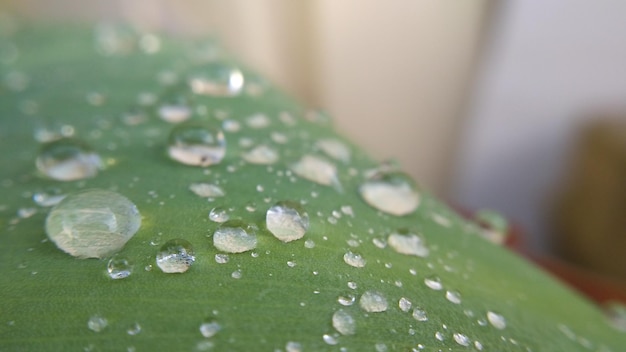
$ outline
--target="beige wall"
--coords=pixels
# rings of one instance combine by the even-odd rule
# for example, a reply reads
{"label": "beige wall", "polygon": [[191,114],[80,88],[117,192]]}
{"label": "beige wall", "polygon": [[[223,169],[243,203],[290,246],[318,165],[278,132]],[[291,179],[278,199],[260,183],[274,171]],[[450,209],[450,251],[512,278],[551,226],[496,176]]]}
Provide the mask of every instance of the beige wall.
{"label": "beige wall", "polygon": [[446,190],[452,152],[458,133],[459,108],[463,101],[473,57],[488,0],[463,1],[407,0],[320,0],[312,1],[274,0],[188,0],[184,1],[126,0],[94,2],[59,0],[8,0],[8,5],[18,12],[47,18],[128,19],[148,29],[157,28],[190,34],[217,33],[228,48],[250,65],[263,73],[308,104],[326,109],[334,115],[339,129],[379,159],[397,158],[407,171],[428,188],[441,192]]}

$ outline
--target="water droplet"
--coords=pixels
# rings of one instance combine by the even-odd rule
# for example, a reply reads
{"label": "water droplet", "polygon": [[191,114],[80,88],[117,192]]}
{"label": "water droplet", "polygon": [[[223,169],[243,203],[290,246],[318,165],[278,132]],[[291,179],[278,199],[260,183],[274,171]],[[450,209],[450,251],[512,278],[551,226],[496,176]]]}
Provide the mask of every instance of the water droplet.
{"label": "water droplet", "polygon": [[286,344],[285,348],[286,352],[302,352],[303,350],[301,343],[290,341]]}
{"label": "water droplet", "polygon": [[94,315],[89,318],[89,319],[87,323],[88,328],[93,331],[95,332],[99,332],[106,328],[108,324],[108,320],[103,317],[99,315]]}
{"label": "water droplet", "polygon": [[142,331],[142,328],[140,324],[138,323],[134,323],[132,326],[127,329],[127,334],[132,336],[137,335]]}
{"label": "water droplet", "polygon": [[[194,183],[189,186],[189,190],[190,190],[197,195],[201,197],[214,198],[221,197],[225,196],[225,192],[218,186],[213,184],[205,183]],[[218,208],[218,212],[222,209]]]}
{"label": "water droplet", "polygon": [[220,62],[209,62],[200,69],[193,73],[188,82],[192,91],[196,94],[217,97],[231,97],[239,95],[243,89],[245,80],[242,72],[235,66],[228,63]]}
{"label": "water droplet", "polygon": [[461,296],[459,292],[457,291],[449,291],[451,290],[447,291],[446,292],[445,296],[447,300],[455,304],[460,304],[461,302]]}
{"label": "water droplet", "polygon": [[356,282],[350,281],[347,284],[347,285],[349,288],[354,290],[357,289],[358,286]]}
{"label": "water droplet", "polygon": [[400,309],[404,312],[408,312],[411,308],[412,304],[411,301],[404,297],[401,297],[398,304]]}
{"label": "water droplet", "polygon": [[224,120],[222,124],[222,127],[224,131],[233,133],[239,131],[241,127],[240,123],[238,121],[227,119],[229,120]]}
{"label": "water droplet", "polygon": [[339,182],[337,176],[337,170],[335,165],[322,158],[312,155],[305,155],[297,162],[289,167],[296,175],[313,182],[323,185],[329,186],[333,185],[340,189]]}
{"label": "water droplet", "polygon": [[39,171],[50,178],[61,181],[71,181],[95,177],[102,166],[102,162],[98,154],[92,151],[90,147],[80,141],[73,139],[64,138],[51,142],[43,144],[36,160],[36,165]]}
{"label": "water droplet", "polygon": [[464,346],[469,346],[471,343],[471,341],[466,335],[458,333],[454,333],[453,336],[453,337],[457,344]]}
{"label": "water droplet", "polygon": [[440,341],[444,341],[444,336],[441,332],[437,331],[435,334],[435,338]]}
{"label": "water droplet", "polygon": [[267,127],[270,123],[270,120],[265,114],[259,113],[248,117],[246,120],[247,125],[252,128],[255,129],[259,129]]}
{"label": "water droplet", "polygon": [[313,240],[307,239],[309,240],[306,240],[304,244],[305,248],[311,249],[315,247],[315,242]]}
{"label": "water droplet", "polygon": [[229,259],[229,256],[226,254],[215,254],[215,259],[216,263],[221,264],[223,264],[228,263]]}
{"label": "water droplet", "polygon": [[327,155],[336,160],[344,162],[349,162],[351,155],[350,151],[346,145],[338,140],[332,139],[323,139],[316,142],[316,147],[318,148]]}
{"label": "water droplet", "polygon": [[200,325],[199,329],[201,334],[206,338],[211,338],[221,330],[221,325],[215,321],[211,321],[209,322],[205,322]]}
{"label": "water droplet", "polygon": [[392,173],[388,174],[378,175],[362,184],[359,189],[360,195],[366,203],[376,209],[389,214],[397,216],[407,215],[415,211],[419,205],[420,201],[420,196],[415,190],[414,183],[410,177],[402,173]]}
{"label": "water droplet", "polygon": [[351,335],[355,334],[356,330],[356,322],[354,318],[347,312],[341,309],[333,313],[332,320],[332,325],[337,331],[343,335]]}
{"label": "water droplet", "polygon": [[280,201],[268,209],[266,216],[266,227],[275,237],[284,242],[290,242],[302,238],[308,229],[309,225],[309,218],[307,214],[298,203],[287,201]]}
{"label": "water droplet", "polygon": [[360,305],[362,309],[368,312],[383,312],[387,310],[388,306],[387,300],[383,294],[378,292],[370,291],[365,291],[362,295],[359,301],[359,305]]}
{"label": "water droplet", "polygon": [[392,249],[398,253],[408,255],[412,255],[421,257],[425,257],[429,255],[429,250],[420,236],[414,234],[408,233],[403,232],[402,234],[398,233],[393,233],[389,236],[387,241],[389,245]]}
{"label": "water droplet", "polygon": [[474,344],[475,348],[480,351],[484,350],[483,349],[483,345],[478,341],[475,341]]}
{"label": "water droplet", "polygon": [[183,239],[172,239],[174,240],[167,241],[160,249],[156,257],[156,262],[160,269],[165,273],[183,273],[187,271],[195,261],[194,251],[191,243]]}
{"label": "water droplet", "polygon": [[209,219],[214,222],[218,223],[222,223],[228,220],[229,220],[230,217],[228,213],[225,208],[219,207],[215,207],[210,211],[209,215]]}
{"label": "water droplet", "polygon": [[338,340],[333,336],[329,334],[325,334],[322,336],[324,342],[329,345],[336,345],[338,342]]}
{"label": "water droplet", "polygon": [[508,222],[504,216],[494,211],[485,209],[477,212],[474,217],[479,224],[482,225],[481,235],[490,241],[497,244],[502,244],[506,239],[508,231]]}
{"label": "water droplet", "polygon": [[242,271],[238,269],[239,270],[234,271],[231,273],[231,277],[235,279],[240,279],[242,276]]}
{"label": "water droplet", "polygon": [[169,138],[168,154],[174,160],[186,165],[199,166],[204,167],[220,163],[224,157],[226,152],[226,141],[221,130],[207,126],[192,124],[185,124],[175,127],[171,132]]}
{"label": "water droplet", "polygon": [[18,217],[23,219],[28,218],[32,216],[37,213],[37,209],[35,208],[19,208],[17,212]]}
{"label": "water droplet", "polygon": [[365,266],[366,264],[366,260],[360,255],[349,251],[344,254],[343,259],[345,263],[349,265],[357,268],[361,268]]}
{"label": "water droplet", "polygon": [[376,342],[375,347],[376,352],[387,352],[388,350],[388,348],[386,344],[382,343],[377,343]]}
{"label": "water droplet", "polygon": [[339,304],[343,305],[344,306],[350,306],[354,303],[356,299],[354,295],[348,294],[344,295],[339,296],[337,300]]}
{"label": "water droplet", "polygon": [[188,120],[192,113],[191,108],[185,103],[168,103],[160,106],[158,110],[158,114],[161,119],[165,121],[173,124],[182,122]]}
{"label": "water droplet", "polygon": [[114,255],[108,262],[107,267],[107,271],[110,278],[115,279],[122,279],[127,277],[131,275],[133,268],[132,263],[125,257],[118,255]]}
{"label": "water droplet", "polygon": [[506,328],[506,322],[505,318],[501,315],[491,311],[487,311],[487,319],[491,325],[497,329],[502,330]]}
{"label": "water droplet", "polygon": [[417,307],[413,309],[412,316],[414,319],[421,322],[428,321],[428,318],[426,312],[422,309]]}
{"label": "water droplet", "polygon": [[243,154],[243,159],[248,162],[254,164],[266,165],[270,165],[276,163],[279,157],[278,152],[274,149],[266,145],[260,145]]}
{"label": "water droplet", "polygon": [[45,227],[48,237],[62,250],[74,256],[81,258],[101,258],[119,251],[137,231],[141,224],[141,217],[135,205],[128,199],[117,193],[104,190],[93,189],[70,194],[52,209],[47,217]]}
{"label": "water droplet", "polygon": [[65,198],[66,194],[60,194],[58,190],[52,190],[54,191],[42,192],[36,192],[33,196],[33,201],[38,205],[42,207],[50,207],[55,205]]}
{"label": "water droplet", "polygon": [[443,286],[439,278],[440,277],[433,276],[429,276],[431,277],[426,277],[424,280],[425,285],[431,289],[434,290],[440,290],[444,287]]}
{"label": "water droplet", "polygon": [[234,219],[224,223],[213,233],[213,244],[218,250],[230,253],[239,253],[253,250],[257,244],[256,232],[254,227],[238,219]]}

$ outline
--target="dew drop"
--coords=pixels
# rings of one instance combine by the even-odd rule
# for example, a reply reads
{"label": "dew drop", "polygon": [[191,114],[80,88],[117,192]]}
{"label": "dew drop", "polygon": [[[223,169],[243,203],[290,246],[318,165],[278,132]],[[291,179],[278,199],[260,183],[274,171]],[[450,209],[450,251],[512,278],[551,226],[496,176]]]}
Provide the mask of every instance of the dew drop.
{"label": "dew drop", "polygon": [[455,304],[460,304],[461,302],[461,296],[459,292],[457,291],[452,291],[448,290],[445,295],[446,299],[451,302]]}
{"label": "dew drop", "polygon": [[270,123],[270,120],[265,114],[259,113],[248,117],[246,120],[247,125],[252,128],[255,129],[259,129],[267,127]]}
{"label": "dew drop", "polygon": [[323,336],[322,337],[324,342],[329,345],[336,345],[338,342],[338,340],[333,336],[329,334],[323,334]]}
{"label": "dew drop", "polygon": [[304,244],[305,248],[311,249],[315,247],[316,244],[315,243],[313,240],[307,239],[309,240],[306,240]]}
{"label": "dew drop", "polygon": [[453,338],[457,344],[464,346],[469,346],[471,343],[471,341],[466,335],[458,333],[454,333],[453,336]]}
{"label": "dew drop", "polygon": [[61,194],[57,191],[52,191],[48,192],[36,192],[33,196],[33,201],[38,205],[42,207],[50,207],[55,205],[65,198],[66,194]]}
{"label": "dew drop", "polygon": [[240,279],[242,276],[242,271],[240,270],[236,270],[231,273],[231,277],[235,279]]}
{"label": "dew drop", "polygon": [[276,204],[269,208],[266,214],[266,227],[275,237],[284,242],[290,242],[302,238],[308,229],[309,225],[309,217],[302,207],[297,203],[290,201],[279,201]]}
{"label": "dew drop", "polygon": [[88,146],[82,142],[74,139],[65,138],[58,140],[43,144],[36,160],[36,165],[39,171],[50,178],[61,181],[70,181],[84,179],[94,177],[102,167],[101,157]]}
{"label": "dew drop", "polygon": [[240,94],[244,86],[245,81],[243,73],[235,66],[228,63],[220,62],[210,62],[192,74],[188,81],[191,90],[196,94],[217,97],[232,97]]}
{"label": "dew drop", "polygon": [[188,120],[192,113],[191,108],[187,105],[183,103],[168,103],[160,106],[158,110],[158,114],[161,119],[165,121],[173,124],[182,122]]}
{"label": "dew drop", "polygon": [[345,263],[349,265],[357,268],[361,268],[365,266],[366,264],[366,260],[359,254],[354,253],[350,251],[349,251],[344,254],[343,259]]}
{"label": "dew drop", "polygon": [[286,344],[285,348],[286,352],[302,352],[303,350],[302,345],[298,342],[290,341]]}
{"label": "dew drop", "polygon": [[343,335],[354,335],[356,331],[356,322],[354,318],[347,312],[341,309],[333,313],[332,320],[332,325],[337,331]]}
{"label": "dew drop", "polygon": [[411,308],[412,304],[411,301],[404,297],[401,297],[398,303],[399,308],[404,312],[408,312]]}
{"label": "dew drop", "polygon": [[421,322],[428,321],[428,318],[426,312],[422,309],[417,307],[413,309],[412,316],[414,319]]}
{"label": "dew drop", "polygon": [[201,197],[214,198],[221,197],[225,196],[225,192],[218,186],[213,184],[205,183],[194,183],[189,186],[189,190],[190,190],[197,195]]}
{"label": "dew drop", "polygon": [[229,259],[229,256],[226,254],[215,254],[215,262],[219,264],[223,264],[228,263]]}
{"label": "dew drop", "polygon": [[134,323],[132,326],[127,329],[127,334],[133,336],[138,335],[142,330],[142,328],[140,324],[138,323]]}
{"label": "dew drop", "polygon": [[386,344],[382,343],[377,343],[376,342],[375,347],[376,352],[387,352],[388,350],[388,348]]}
{"label": "dew drop", "polygon": [[241,127],[240,123],[238,121],[232,120],[228,119],[230,120],[224,120],[222,124],[222,129],[223,127],[224,131],[233,133],[239,131]]}
{"label": "dew drop", "polygon": [[350,281],[347,284],[347,285],[349,288],[354,290],[357,289],[358,286],[356,282]]}
{"label": "dew drop", "polygon": [[506,328],[506,322],[505,318],[501,315],[491,311],[487,311],[487,319],[492,326],[499,330],[502,330]]}
{"label": "dew drop", "polygon": [[195,261],[194,251],[191,243],[183,239],[172,239],[174,240],[167,241],[160,249],[156,257],[156,262],[160,269],[165,273],[183,273],[187,271]]}
{"label": "dew drop", "polygon": [[231,253],[239,253],[253,250],[257,244],[256,232],[253,226],[237,219],[224,222],[214,233],[213,236],[213,243],[216,248],[221,251]]}
{"label": "dew drop", "polygon": [[133,265],[126,257],[118,255],[114,255],[108,262],[107,266],[107,270],[108,276],[112,279],[122,279],[130,276],[133,270]]}
{"label": "dew drop", "polygon": [[483,349],[483,345],[479,341],[475,341],[474,344],[475,348],[480,351],[484,350]]}
{"label": "dew drop", "polygon": [[45,229],[49,239],[55,243],[57,247],[73,256],[81,258],[101,258],[119,251],[133,236],[141,226],[141,216],[135,205],[130,200],[119,194],[111,191],[92,189],[70,194],[52,209],[46,218]]}
{"label": "dew drop", "polygon": [[504,216],[494,211],[485,209],[477,212],[475,216],[476,221],[482,226],[481,233],[483,237],[492,242],[498,244],[502,244],[506,239],[508,231],[508,222]]}
{"label": "dew drop", "polygon": [[94,315],[89,318],[87,325],[89,329],[95,332],[100,332],[106,328],[108,324],[108,320],[103,317],[99,315]]}
{"label": "dew drop", "polygon": [[360,195],[366,203],[376,209],[389,214],[397,216],[407,215],[415,211],[419,205],[420,201],[420,196],[415,190],[414,184],[410,177],[402,173],[389,173],[391,174],[378,175],[362,184],[359,189]]}
{"label": "dew drop", "polygon": [[360,305],[362,309],[368,312],[383,312],[387,310],[388,306],[387,300],[383,294],[378,292],[370,291],[365,291],[362,295],[359,301],[359,305]]}
{"label": "dew drop", "polygon": [[192,124],[186,124],[175,127],[171,132],[169,138],[168,154],[174,160],[183,164],[204,167],[220,163],[224,157],[226,152],[226,141],[221,130],[207,126]]}
{"label": "dew drop", "polygon": [[440,290],[444,287],[443,286],[439,278],[435,276],[431,276],[424,279],[424,282],[426,286],[433,290]]}
{"label": "dew drop", "polygon": [[211,338],[221,330],[221,325],[215,321],[211,321],[209,322],[205,322],[200,325],[199,329],[201,334],[206,338]]}
{"label": "dew drop", "polygon": [[243,154],[243,159],[248,162],[254,164],[265,165],[269,165],[273,164],[277,162],[279,157],[278,152],[274,149],[266,145],[260,145]]}
{"label": "dew drop", "polygon": [[348,294],[340,296],[339,296],[337,300],[339,304],[343,305],[344,306],[350,306],[354,303],[356,299],[354,295]]}
{"label": "dew drop", "polygon": [[387,242],[392,249],[398,253],[408,255],[418,256],[421,257],[425,257],[429,255],[429,250],[421,237],[415,234],[407,233],[392,233],[388,238]]}
{"label": "dew drop", "polygon": [[230,217],[228,213],[225,208],[219,207],[215,207],[210,211],[209,215],[209,219],[214,222],[218,223],[222,223],[227,221]]}
{"label": "dew drop", "polygon": [[291,165],[290,168],[296,175],[313,182],[323,185],[329,186],[333,185],[339,188],[339,182],[337,176],[337,170],[335,165],[319,157],[312,155],[305,155],[297,162]]}
{"label": "dew drop", "polygon": [[435,334],[435,338],[440,341],[444,341],[444,336],[441,332],[437,331]]}
{"label": "dew drop", "polygon": [[37,213],[37,209],[35,208],[28,207],[26,208],[19,208],[17,212],[18,217],[24,219],[28,218],[36,214]]}

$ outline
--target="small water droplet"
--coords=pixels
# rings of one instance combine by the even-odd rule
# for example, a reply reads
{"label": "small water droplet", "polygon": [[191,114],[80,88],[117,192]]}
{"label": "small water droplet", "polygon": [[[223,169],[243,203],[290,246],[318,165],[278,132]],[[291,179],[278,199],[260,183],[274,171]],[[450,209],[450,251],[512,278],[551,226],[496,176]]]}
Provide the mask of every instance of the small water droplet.
{"label": "small water droplet", "polygon": [[418,307],[417,307],[413,309],[412,316],[414,319],[421,322],[428,321],[427,313],[422,309]]}
{"label": "small water droplet", "polygon": [[240,94],[244,86],[245,81],[243,73],[235,66],[231,64],[223,62],[210,62],[194,72],[189,79],[188,82],[191,89],[195,94],[217,97],[232,97]]}
{"label": "small water droplet", "polygon": [[309,225],[309,218],[307,214],[298,203],[287,201],[279,201],[276,204],[269,208],[266,214],[266,227],[275,237],[284,242],[290,242],[302,238],[308,229]]}
{"label": "small water droplet", "polygon": [[89,318],[87,325],[89,329],[95,332],[100,332],[106,328],[108,324],[108,320],[103,317],[99,315],[94,315]]}
{"label": "small water droplet", "polygon": [[506,322],[505,318],[501,315],[491,311],[487,311],[487,319],[491,325],[497,329],[502,330],[506,328]]}
{"label": "small water droplet", "polygon": [[335,345],[339,342],[338,341],[333,335],[327,334],[323,334],[323,336],[322,337],[324,342],[329,345]]}
{"label": "small water droplet", "polygon": [[484,350],[483,349],[483,345],[478,341],[475,341],[474,344],[475,348],[480,351]]}
{"label": "small water droplet", "polygon": [[248,162],[253,164],[266,165],[270,165],[275,163],[279,160],[278,152],[274,149],[266,145],[260,145],[246,152],[242,155],[243,159]]}
{"label": "small water droplet", "polygon": [[376,209],[391,215],[400,216],[407,215],[415,211],[419,205],[420,201],[420,196],[415,190],[415,185],[411,178],[405,174],[401,173],[391,173],[387,174],[378,175],[362,184],[359,189],[360,195],[366,203]]}
{"label": "small water droplet", "polygon": [[205,322],[200,325],[199,329],[201,334],[206,338],[211,338],[221,330],[221,326],[218,322],[214,321],[208,321],[210,322]]}
{"label": "small water droplet", "polygon": [[19,208],[17,212],[18,217],[24,219],[28,218],[36,214],[37,213],[37,209],[35,208]]}
{"label": "small water droplet", "polygon": [[224,131],[233,133],[238,132],[241,128],[239,121],[227,119],[222,122],[222,127]]}
{"label": "small water droplet", "polygon": [[350,281],[347,284],[347,286],[351,289],[357,289],[358,286],[356,282]]}
{"label": "small water droplet", "polygon": [[360,305],[362,309],[368,312],[383,312],[387,310],[388,306],[387,300],[383,294],[379,292],[369,291],[365,291],[362,295],[359,301],[359,305]]}
{"label": "small water droplet", "polygon": [[221,130],[207,126],[195,124],[184,124],[174,128],[171,132],[169,138],[168,154],[174,160],[186,165],[199,166],[204,167],[220,163],[224,157],[226,152],[226,141]]}
{"label": "small water droplet", "polygon": [[424,280],[425,285],[431,289],[434,290],[440,290],[444,287],[443,286],[439,278],[440,277],[433,276],[429,276],[431,277],[426,277]]}
{"label": "small water droplet", "polygon": [[119,194],[111,191],[92,189],[70,194],[52,209],[46,219],[45,227],[48,238],[54,242],[58,248],[74,256],[81,258],[101,258],[119,251],[137,231],[141,224],[141,216],[135,205],[131,201]]}
{"label": "small water droplet", "polygon": [[57,190],[54,190],[46,192],[37,192],[33,194],[33,201],[38,205],[42,207],[50,207],[55,205],[65,198],[66,194],[62,194]]}
{"label": "small water droplet", "polygon": [[437,331],[435,334],[435,338],[440,341],[444,341],[444,336],[441,332]]}
{"label": "small water droplet", "polygon": [[357,268],[361,268],[365,266],[366,264],[366,260],[359,254],[354,253],[350,251],[349,251],[344,254],[343,259],[345,263],[349,265]]}
{"label": "small water droplet", "polygon": [[388,348],[386,344],[384,343],[377,343],[376,342],[375,347],[376,352],[387,352],[388,350]]}
{"label": "small water droplet", "polygon": [[355,296],[350,294],[345,294],[347,295],[343,295],[339,296],[337,300],[339,304],[343,305],[344,306],[350,306],[356,301],[356,297]]}
{"label": "small water droplet", "polygon": [[404,312],[408,312],[411,308],[412,304],[411,301],[404,297],[401,297],[398,304],[399,308]]}
{"label": "small water droplet", "polygon": [[309,240],[306,240],[304,244],[305,248],[311,249],[315,247],[315,242],[313,240],[307,239]]}
{"label": "small water droplet", "polygon": [[36,160],[36,165],[39,171],[50,178],[61,181],[71,181],[95,177],[102,166],[101,158],[87,145],[80,141],[74,139],[64,138],[55,141],[43,144]]}
{"label": "small water droplet", "polygon": [[482,226],[481,234],[490,241],[497,244],[502,244],[506,239],[508,231],[508,222],[505,217],[495,211],[483,209],[477,212],[474,217],[477,222]]}
{"label": "small water droplet", "polygon": [[461,302],[461,296],[459,292],[457,291],[452,291],[448,290],[445,295],[446,299],[451,302],[455,304],[460,304]]}
{"label": "small water droplet", "polygon": [[180,123],[189,119],[192,113],[191,108],[185,103],[167,103],[160,106],[158,110],[158,114],[161,119],[167,122],[175,124]]}
{"label": "small water droplet", "polygon": [[126,257],[118,255],[114,255],[108,262],[107,267],[107,272],[110,278],[115,279],[122,279],[130,276],[133,270],[133,265]]}
{"label": "small water droplet", "polygon": [[305,155],[297,162],[289,167],[296,175],[313,182],[323,185],[330,186],[332,185],[340,189],[341,188],[338,179],[336,166],[328,161],[319,157],[312,155]]}
{"label": "small water droplet", "polygon": [[215,262],[219,264],[223,264],[228,263],[229,259],[229,256],[226,254],[215,254]]}
{"label": "small water droplet", "polygon": [[240,279],[242,276],[242,272],[239,268],[238,270],[236,270],[231,273],[231,277],[235,279]]}
{"label": "small water droplet", "polygon": [[298,342],[290,341],[286,344],[285,348],[286,352],[302,352],[303,350],[302,345]]}
{"label": "small water droplet", "polygon": [[457,344],[464,346],[469,346],[471,343],[471,341],[466,335],[458,333],[454,333],[453,336],[454,339]]}
{"label": "small water droplet", "polygon": [[230,217],[228,213],[225,208],[219,207],[215,207],[210,211],[209,215],[209,219],[214,222],[218,223],[222,223],[227,221]]}
{"label": "small water droplet", "polygon": [[393,233],[389,236],[387,241],[389,245],[392,249],[398,253],[408,255],[412,255],[421,257],[425,257],[429,255],[429,250],[420,236],[413,234],[404,232],[402,233]]}
{"label": "small water droplet", "polygon": [[142,328],[140,324],[136,322],[137,323],[135,323],[127,329],[127,334],[132,336],[137,335],[142,331]]}
{"label": "small water droplet", "polygon": [[225,196],[225,192],[218,186],[214,184],[204,183],[194,183],[189,186],[189,190],[190,190],[197,195],[201,197],[214,198],[221,197]]}
{"label": "small water droplet", "polygon": [[246,118],[246,122],[248,126],[254,129],[259,129],[264,128],[270,125],[270,120],[266,115],[261,113],[258,113],[253,115]]}
{"label": "small water droplet", "polygon": [[336,160],[341,161],[346,163],[350,161],[351,153],[347,146],[342,142],[338,140],[332,139],[324,139],[317,141],[316,146],[318,148],[327,155],[332,158]]}
{"label": "small water droplet", "polygon": [[354,318],[347,312],[341,309],[333,313],[332,320],[332,325],[337,331],[343,335],[354,335],[356,331],[356,322]]}
{"label": "small water droplet", "polygon": [[224,223],[213,233],[213,244],[218,250],[230,253],[239,253],[249,251],[256,248],[257,242],[256,232],[253,226],[235,218]]}
{"label": "small water droplet", "polygon": [[156,257],[156,262],[160,269],[165,273],[183,273],[187,271],[195,261],[194,251],[191,243],[183,239],[174,239],[166,242],[161,248]]}

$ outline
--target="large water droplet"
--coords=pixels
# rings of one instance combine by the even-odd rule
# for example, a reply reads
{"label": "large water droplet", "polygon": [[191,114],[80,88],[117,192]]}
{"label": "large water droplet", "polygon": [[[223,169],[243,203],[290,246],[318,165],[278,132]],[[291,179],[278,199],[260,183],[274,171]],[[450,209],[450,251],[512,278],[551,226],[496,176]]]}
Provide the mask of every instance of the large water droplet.
{"label": "large water droplet", "polygon": [[359,303],[362,309],[368,312],[383,312],[387,310],[388,306],[387,300],[383,294],[378,292],[370,291],[365,291],[360,298]]}
{"label": "large water droplet", "polygon": [[99,332],[103,330],[107,327],[108,323],[107,319],[99,315],[94,315],[89,318],[87,325],[89,329],[95,332]]}
{"label": "large water droplet", "polygon": [[205,322],[200,325],[199,329],[202,335],[206,338],[211,338],[221,330],[221,326],[218,322],[214,321],[208,321],[210,322]]}
{"label": "large water droplet", "polygon": [[355,334],[356,330],[356,322],[354,318],[347,312],[342,309],[340,309],[333,314],[332,319],[332,325],[337,331],[343,335],[351,335]]}
{"label": "large water droplet", "polygon": [[328,186],[333,185],[340,188],[338,179],[336,166],[328,161],[319,157],[312,155],[305,155],[297,162],[290,166],[291,170],[297,175],[308,180],[319,184]]}
{"label": "large water droplet", "polygon": [[276,163],[279,157],[278,152],[274,149],[268,146],[264,145],[260,145],[243,154],[243,159],[248,162],[254,164],[266,165],[270,165]]}
{"label": "large water droplet", "polygon": [[366,260],[359,254],[354,253],[350,251],[349,251],[344,254],[343,259],[345,263],[349,265],[357,268],[361,268],[365,266],[366,264]]}
{"label": "large water droplet", "polygon": [[213,244],[218,250],[230,253],[239,253],[253,250],[257,244],[256,232],[254,227],[238,219],[234,219],[224,223],[213,233]]}
{"label": "large water droplet", "polygon": [[224,157],[226,152],[226,141],[222,131],[216,128],[212,128],[208,126],[192,124],[185,124],[174,128],[171,132],[169,138],[168,154],[172,159],[184,164],[204,167],[220,163]]}
{"label": "large water droplet", "polygon": [[220,62],[210,62],[192,74],[188,81],[192,91],[197,94],[218,97],[230,97],[239,95],[244,87],[244,75],[237,67],[228,63]]}
{"label": "large water droplet", "polygon": [[491,311],[487,311],[487,318],[490,324],[497,329],[502,330],[506,328],[506,322],[505,318],[501,315]]}
{"label": "large water droplet", "polygon": [[391,173],[387,174],[379,174],[364,183],[360,186],[359,191],[361,196],[367,204],[383,212],[397,216],[401,216],[409,214],[415,211],[419,205],[420,201],[419,194],[415,191],[415,187],[414,183],[410,177],[403,173]]}
{"label": "large water droplet", "polygon": [[420,236],[402,231],[402,233],[392,233],[388,238],[387,242],[390,247],[396,252],[401,254],[417,256],[421,257],[425,257],[429,255],[429,250]]}
{"label": "large water droplet", "polygon": [[92,151],[90,147],[78,140],[66,138],[43,144],[36,160],[36,165],[39,171],[50,178],[61,181],[69,181],[95,177],[102,166],[102,162],[99,155]]}
{"label": "large water droplet", "polygon": [[156,258],[156,262],[160,269],[165,273],[183,273],[187,271],[195,261],[194,251],[191,243],[183,239],[174,239],[165,243],[157,254]]}
{"label": "large water droplet", "polygon": [[349,162],[351,155],[350,151],[346,145],[338,140],[332,139],[323,139],[316,142],[316,147],[318,148],[326,154],[336,160],[344,162]]}
{"label": "large water droplet", "polygon": [[45,227],[48,237],[62,250],[74,256],[82,258],[101,258],[119,251],[125,244],[137,231],[141,224],[141,217],[136,207],[131,201],[119,194],[111,191],[93,189],[70,194],[52,209],[47,217]]}
{"label": "large water droplet", "polygon": [[118,255],[114,255],[108,262],[107,267],[107,272],[110,278],[115,279],[122,279],[127,277],[131,275],[133,268],[132,264],[126,257]]}
{"label": "large water droplet", "polygon": [[308,229],[309,225],[309,218],[307,214],[298,203],[287,201],[281,201],[269,208],[266,214],[266,227],[275,237],[284,242],[290,242],[302,238]]}
{"label": "large water droplet", "polygon": [[453,336],[453,338],[457,344],[464,346],[468,346],[471,344],[471,340],[465,335],[460,333],[454,333]]}

